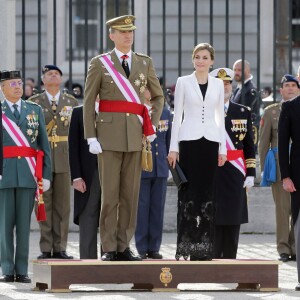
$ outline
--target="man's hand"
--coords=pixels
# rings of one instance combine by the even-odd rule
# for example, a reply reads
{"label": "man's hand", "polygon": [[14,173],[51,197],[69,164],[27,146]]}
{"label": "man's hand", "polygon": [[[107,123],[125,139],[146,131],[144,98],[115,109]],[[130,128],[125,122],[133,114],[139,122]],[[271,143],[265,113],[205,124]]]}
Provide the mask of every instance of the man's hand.
{"label": "man's hand", "polygon": [[289,178],[284,178],[283,181],[283,189],[286,191],[292,193],[290,192],[295,192],[296,190],[296,189],[292,180],[288,177]]}
{"label": "man's hand", "polygon": [[177,160],[178,162],[179,154],[179,153],[174,151],[170,151],[167,157],[169,164],[174,170],[176,162]]}
{"label": "man's hand", "polygon": [[0,180],[2,180],[2,176],[0,174]]}
{"label": "man's hand", "polygon": [[218,166],[223,166],[227,160],[227,156],[223,154],[219,154],[218,157]]}
{"label": "man's hand", "polygon": [[87,140],[89,147],[89,152],[93,154],[97,154],[102,153],[102,149],[100,144],[97,140],[96,138],[88,138]]}
{"label": "man's hand", "polygon": [[254,186],[254,176],[247,176],[245,179],[243,187],[245,188],[245,187],[249,189],[250,188]]}
{"label": "man's hand", "polygon": [[47,192],[45,191],[49,190],[50,186],[50,180],[42,178],[44,179],[42,179],[43,183],[43,192]]}
{"label": "man's hand", "polygon": [[86,192],[86,185],[84,180],[80,178],[80,179],[73,181],[73,185],[74,189],[75,189],[82,193]]}

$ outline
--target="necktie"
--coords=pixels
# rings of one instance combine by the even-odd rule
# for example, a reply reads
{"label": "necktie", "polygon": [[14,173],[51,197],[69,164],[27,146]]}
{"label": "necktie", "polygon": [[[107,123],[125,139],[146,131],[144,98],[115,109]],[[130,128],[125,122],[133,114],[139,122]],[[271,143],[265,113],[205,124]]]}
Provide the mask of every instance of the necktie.
{"label": "necktie", "polygon": [[51,106],[54,113],[56,112],[57,106],[56,100],[54,96],[52,100],[51,99],[52,106]]}
{"label": "necktie", "polygon": [[122,55],[121,58],[123,59],[122,64],[122,66],[124,70],[127,77],[128,78],[130,74],[129,65],[128,67],[128,62],[125,60],[130,56],[126,55]]}
{"label": "necktie", "polygon": [[226,105],[224,105],[224,111],[226,117],[227,111],[228,109]]}
{"label": "necktie", "polygon": [[13,104],[14,110],[14,112],[13,113],[17,121],[20,119],[20,114],[18,110],[18,105],[17,104]]}

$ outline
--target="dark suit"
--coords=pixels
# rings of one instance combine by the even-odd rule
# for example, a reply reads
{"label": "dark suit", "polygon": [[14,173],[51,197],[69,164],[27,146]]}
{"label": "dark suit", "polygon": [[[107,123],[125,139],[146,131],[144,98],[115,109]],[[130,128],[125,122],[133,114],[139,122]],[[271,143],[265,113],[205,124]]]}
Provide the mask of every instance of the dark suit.
{"label": "dark suit", "polygon": [[166,196],[167,182],[169,171],[168,164],[166,159],[169,149],[171,130],[171,125],[172,119],[170,111],[164,107],[157,130],[157,138],[151,143],[152,149],[153,168],[152,172],[142,172],[138,207],[137,222],[135,234],[135,241],[137,250],[141,255],[149,252],[158,252],[160,248],[162,237],[164,210]]}
{"label": "dark suit", "polygon": [[[299,132],[300,124],[300,95],[293,100],[287,101],[282,104],[282,110],[279,118],[278,131],[278,139],[279,163],[282,180],[283,179],[290,177],[295,186],[296,190],[295,192],[291,193],[291,201],[292,217],[294,225],[295,237],[298,276],[298,282],[300,282],[300,225],[298,216],[300,207],[300,174],[299,170],[300,166],[300,136]],[[289,145],[291,140],[291,146]]]}
{"label": "dark suit", "polygon": [[82,178],[86,184],[86,192],[82,193],[78,190],[74,190],[74,223],[79,225],[80,243],[80,259],[97,259],[97,229],[99,224],[100,206],[100,187],[97,163],[97,155],[90,154],[87,142],[84,138],[83,113],[83,106],[73,108],[68,138],[69,146],[69,160],[71,176],[72,181],[77,178]]}
{"label": "dark suit", "polygon": [[[216,189],[216,228],[214,258],[236,258],[239,236],[240,224],[247,223],[248,219],[247,201],[246,190],[243,186],[246,177],[228,160],[223,166],[218,168],[217,172]],[[236,103],[230,102],[225,120],[226,131],[235,149],[243,151],[246,167],[246,176],[255,176],[255,156],[252,129],[251,114],[250,110],[246,107]]]}

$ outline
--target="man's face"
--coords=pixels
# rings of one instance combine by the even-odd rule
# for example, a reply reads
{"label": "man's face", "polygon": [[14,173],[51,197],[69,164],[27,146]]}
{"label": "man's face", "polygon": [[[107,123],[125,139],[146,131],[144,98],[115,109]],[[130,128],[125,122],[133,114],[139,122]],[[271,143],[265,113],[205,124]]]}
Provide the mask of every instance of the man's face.
{"label": "man's face", "polygon": [[23,93],[23,83],[21,79],[10,79],[12,80],[8,80],[4,81],[1,88],[4,95],[6,99],[10,101],[15,103],[16,102],[22,97]]}
{"label": "man's face", "polygon": [[43,75],[43,80],[42,78],[45,88],[47,89],[48,86],[57,87],[59,88],[62,82],[62,76],[61,76],[59,71],[55,70],[50,70]]}
{"label": "man's face", "polygon": [[227,80],[223,80],[224,88],[224,101],[227,102],[229,100],[232,93],[232,86],[231,81]]}
{"label": "man's face", "polygon": [[300,94],[300,90],[296,82],[290,81],[292,82],[287,82],[283,83],[281,89],[280,87],[280,92],[283,100],[288,100],[294,98]]}
{"label": "man's face", "polygon": [[132,30],[130,31],[124,31],[114,30],[113,33],[110,34],[110,39],[115,43],[115,47],[119,50],[122,51],[123,49],[127,52],[131,49],[133,42],[134,34]]}
{"label": "man's face", "polygon": [[[242,62],[237,62],[239,63],[235,63],[233,67],[234,75],[234,80],[237,82],[241,82],[242,80]],[[245,63],[244,68],[244,80],[248,79],[250,77],[250,73],[249,69]]]}

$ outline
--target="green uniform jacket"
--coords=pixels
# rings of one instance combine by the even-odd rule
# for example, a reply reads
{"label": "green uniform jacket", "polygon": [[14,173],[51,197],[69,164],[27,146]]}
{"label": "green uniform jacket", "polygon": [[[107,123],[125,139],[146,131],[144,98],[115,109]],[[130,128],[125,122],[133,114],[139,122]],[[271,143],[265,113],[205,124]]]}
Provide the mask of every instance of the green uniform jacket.
{"label": "green uniform jacket", "polygon": [[[267,153],[270,148],[278,147],[278,123],[281,110],[281,103],[275,103],[265,108],[264,113],[262,117],[260,123],[258,151],[259,149],[260,163],[261,171],[264,172],[264,166]],[[275,156],[276,160],[276,171],[277,181],[281,179],[279,165],[278,157],[278,153],[277,151]]]}
{"label": "green uniform jacket", "polygon": [[[28,141],[31,147],[35,149],[44,150],[43,178],[50,180],[52,175],[51,170],[50,150],[43,113],[41,107],[38,105],[29,101],[21,100],[21,109],[20,114],[19,127]],[[32,175],[27,162],[25,158],[8,158],[3,160],[3,177],[0,183],[0,189],[11,188],[36,188],[36,183]],[[11,110],[6,101],[4,101],[2,105],[2,111],[8,118],[14,122],[17,122]],[[16,146],[15,142],[12,139],[5,129],[3,127],[3,146]]]}
{"label": "green uniform jacket", "polygon": [[[48,133],[49,137],[53,135],[64,137],[68,138],[69,126],[72,112],[74,107],[78,105],[78,101],[70,94],[61,93],[58,101],[58,105],[55,114],[52,109],[48,98],[46,92],[30,97],[30,100],[41,105],[44,115]],[[61,141],[63,142],[50,143],[51,148],[52,168],[53,173],[69,173],[68,141]],[[49,126],[51,128],[48,130]]]}
{"label": "green uniform jacket", "polygon": [[[142,150],[142,126],[136,114],[101,112],[95,117],[95,100],[98,93],[101,100],[122,100],[127,101],[100,60],[98,55],[91,60],[86,80],[84,102],[84,116],[85,138],[97,137],[103,150],[127,152]],[[141,103],[144,103],[143,91],[146,85],[151,94],[152,109],[151,118],[153,125],[157,126],[159,122],[163,106],[164,100],[163,92],[161,88],[153,66],[152,59],[145,55],[132,52],[132,57],[130,75],[128,79],[140,97]],[[125,73],[117,56],[114,50],[111,53],[111,59],[117,71],[126,77]]]}

